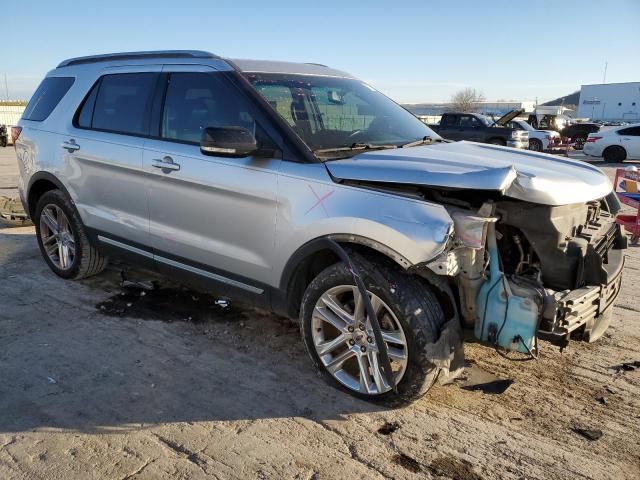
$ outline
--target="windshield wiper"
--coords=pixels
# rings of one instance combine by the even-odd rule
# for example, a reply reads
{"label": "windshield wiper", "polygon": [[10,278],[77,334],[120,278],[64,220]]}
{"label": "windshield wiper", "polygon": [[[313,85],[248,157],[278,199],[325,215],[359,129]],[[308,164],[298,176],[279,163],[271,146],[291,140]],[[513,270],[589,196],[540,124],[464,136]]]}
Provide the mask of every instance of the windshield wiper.
{"label": "windshield wiper", "polygon": [[401,148],[408,148],[421,145],[426,145],[431,144],[440,140],[434,140],[432,137],[426,136],[421,139],[401,145]]}
{"label": "windshield wiper", "polygon": [[349,152],[365,150],[395,149],[397,146],[392,144],[384,145],[376,145],[365,143],[354,143],[349,146],[336,147],[323,149],[317,149],[312,151],[316,154],[323,154],[337,152]]}

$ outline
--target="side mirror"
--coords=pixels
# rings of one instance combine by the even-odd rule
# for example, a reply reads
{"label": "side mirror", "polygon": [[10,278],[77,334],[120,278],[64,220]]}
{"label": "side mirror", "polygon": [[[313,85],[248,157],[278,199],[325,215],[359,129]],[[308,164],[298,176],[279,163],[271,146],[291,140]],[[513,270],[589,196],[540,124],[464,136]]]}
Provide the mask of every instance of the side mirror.
{"label": "side mirror", "polygon": [[241,127],[229,126],[231,127],[208,127],[203,130],[200,145],[201,152],[206,155],[216,156],[237,157],[245,157],[254,153],[257,149],[257,141],[251,132],[245,128]]}

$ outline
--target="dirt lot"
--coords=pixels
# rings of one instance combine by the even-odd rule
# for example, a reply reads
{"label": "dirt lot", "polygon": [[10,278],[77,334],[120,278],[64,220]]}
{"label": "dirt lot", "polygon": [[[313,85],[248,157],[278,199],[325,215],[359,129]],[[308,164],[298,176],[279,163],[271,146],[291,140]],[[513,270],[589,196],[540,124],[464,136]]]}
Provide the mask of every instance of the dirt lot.
{"label": "dirt lot", "polygon": [[[504,393],[495,395],[461,389],[459,382],[434,388],[426,397],[405,409],[391,410],[358,401],[327,386],[313,371],[304,353],[297,327],[278,317],[236,305],[216,305],[214,299],[162,282],[163,290],[122,294],[120,269],[115,266],[96,278],[77,283],[63,281],[52,274],[40,258],[32,227],[0,229],[0,478],[36,479],[143,478],[394,478],[517,479],[640,478],[640,368],[614,368],[625,362],[640,361],[640,247],[630,248],[622,291],[609,332],[596,344],[573,343],[564,353],[544,344],[539,362],[509,362],[488,348],[470,344],[465,349],[469,364],[514,382]],[[0,149],[0,195],[14,194],[16,172],[12,148]],[[574,431],[575,427],[602,431],[602,437],[591,441]],[[152,280],[149,273],[134,270],[126,274],[132,280]]]}

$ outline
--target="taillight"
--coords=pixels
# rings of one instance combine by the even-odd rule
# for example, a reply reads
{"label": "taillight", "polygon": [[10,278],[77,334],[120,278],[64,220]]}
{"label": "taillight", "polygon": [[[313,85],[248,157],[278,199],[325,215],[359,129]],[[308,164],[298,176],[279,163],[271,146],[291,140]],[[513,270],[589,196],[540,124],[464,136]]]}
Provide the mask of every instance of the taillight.
{"label": "taillight", "polygon": [[15,148],[16,141],[18,140],[18,139],[22,131],[22,127],[18,126],[12,126],[11,129],[11,134],[12,142]]}
{"label": "taillight", "polygon": [[586,143],[591,143],[595,142],[603,137],[595,136],[588,136],[586,140]]}

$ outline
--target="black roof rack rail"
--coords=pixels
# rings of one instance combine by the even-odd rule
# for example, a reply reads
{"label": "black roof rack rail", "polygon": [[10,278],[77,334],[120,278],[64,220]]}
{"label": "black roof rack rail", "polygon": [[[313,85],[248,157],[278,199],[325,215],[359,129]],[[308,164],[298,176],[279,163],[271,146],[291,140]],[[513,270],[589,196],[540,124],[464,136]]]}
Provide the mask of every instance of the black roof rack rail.
{"label": "black roof rack rail", "polygon": [[309,65],[313,65],[322,67],[329,68],[327,65],[319,63],[311,62],[305,62],[305,64]]}
{"label": "black roof rack rail", "polygon": [[88,56],[72,58],[62,61],[57,68],[65,67],[74,65],[103,62],[111,61],[162,58],[221,58],[207,51],[189,50],[167,50],[165,51],[152,51],[126,52]]}

